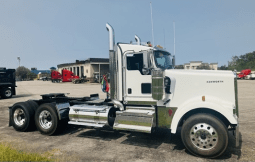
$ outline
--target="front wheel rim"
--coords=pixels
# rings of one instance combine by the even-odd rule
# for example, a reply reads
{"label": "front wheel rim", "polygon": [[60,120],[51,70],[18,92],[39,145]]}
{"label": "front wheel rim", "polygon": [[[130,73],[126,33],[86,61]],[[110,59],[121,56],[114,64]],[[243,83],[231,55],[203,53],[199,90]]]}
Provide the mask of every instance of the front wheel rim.
{"label": "front wheel rim", "polygon": [[217,145],[218,141],[218,134],[214,127],[211,126],[211,125],[204,123],[198,123],[191,128],[190,133],[190,139],[193,145],[199,149],[202,150],[209,150],[213,148]]}
{"label": "front wheel rim", "polygon": [[52,116],[50,112],[46,110],[44,110],[40,113],[39,118],[39,123],[42,128],[47,129],[51,128],[52,124]]}
{"label": "front wheel rim", "polygon": [[25,123],[26,119],[25,120],[25,115],[24,111],[20,108],[17,108],[14,112],[14,114],[13,118],[16,125],[21,126]]}

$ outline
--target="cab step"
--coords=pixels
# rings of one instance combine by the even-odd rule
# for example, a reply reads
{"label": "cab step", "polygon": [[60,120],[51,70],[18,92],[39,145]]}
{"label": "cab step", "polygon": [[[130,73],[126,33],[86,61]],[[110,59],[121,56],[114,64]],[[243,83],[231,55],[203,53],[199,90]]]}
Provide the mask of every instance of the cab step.
{"label": "cab step", "polygon": [[90,127],[94,127],[101,128],[105,126],[105,124],[101,124],[91,123],[79,122],[69,121],[68,124],[77,125],[86,126]]}
{"label": "cab step", "polygon": [[116,114],[115,122],[113,126],[114,129],[121,130],[125,130],[136,131],[140,132],[151,133],[151,129],[154,125],[154,118],[155,110],[153,107],[143,108],[134,107],[130,107],[124,111],[117,111]]}

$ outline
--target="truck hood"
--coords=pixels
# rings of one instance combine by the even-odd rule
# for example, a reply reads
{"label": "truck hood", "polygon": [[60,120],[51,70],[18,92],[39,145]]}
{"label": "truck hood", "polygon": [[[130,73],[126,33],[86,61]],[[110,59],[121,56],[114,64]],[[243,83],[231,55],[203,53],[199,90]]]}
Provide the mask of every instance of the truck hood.
{"label": "truck hood", "polygon": [[216,78],[221,77],[226,78],[224,77],[229,77],[233,78],[235,77],[234,72],[226,70],[192,70],[176,69],[172,69],[168,70],[165,70],[165,74],[166,76],[169,75],[183,75],[187,77],[188,76],[202,76],[207,77],[205,76],[210,77],[210,76],[212,77],[214,76]]}
{"label": "truck hood", "polygon": [[170,90],[172,94],[170,98],[172,101],[172,105],[175,106],[181,105],[185,101],[189,100],[193,102],[197,96],[200,102],[202,96],[206,96],[206,101],[214,100],[221,101],[220,105],[227,105],[235,103],[234,80],[235,76],[232,71],[212,70],[190,70],[174,69],[169,70],[164,70],[165,76],[171,78],[171,88]]}

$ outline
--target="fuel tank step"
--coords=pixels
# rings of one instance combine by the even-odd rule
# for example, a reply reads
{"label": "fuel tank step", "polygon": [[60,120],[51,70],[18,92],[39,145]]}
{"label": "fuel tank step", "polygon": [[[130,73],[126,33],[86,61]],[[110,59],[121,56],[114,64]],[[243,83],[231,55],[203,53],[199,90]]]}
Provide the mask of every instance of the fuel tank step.
{"label": "fuel tank step", "polygon": [[83,122],[79,122],[69,121],[68,124],[79,125],[93,127],[98,127],[99,128],[104,127],[105,124],[101,124],[91,123],[86,122],[88,123]]}
{"label": "fuel tank step", "polygon": [[125,130],[136,131],[140,132],[151,133],[151,127],[141,126],[132,125],[122,124],[118,124],[114,126],[114,129],[119,130]]}

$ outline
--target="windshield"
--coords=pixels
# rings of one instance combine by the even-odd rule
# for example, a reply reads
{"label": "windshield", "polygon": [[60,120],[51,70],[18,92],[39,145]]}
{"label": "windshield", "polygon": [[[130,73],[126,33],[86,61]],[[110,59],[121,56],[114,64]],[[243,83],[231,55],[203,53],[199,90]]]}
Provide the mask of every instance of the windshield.
{"label": "windshield", "polygon": [[158,68],[165,69],[172,69],[172,64],[171,55],[169,53],[161,51],[154,51],[154,53],[155,63]]}

